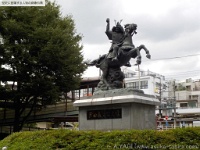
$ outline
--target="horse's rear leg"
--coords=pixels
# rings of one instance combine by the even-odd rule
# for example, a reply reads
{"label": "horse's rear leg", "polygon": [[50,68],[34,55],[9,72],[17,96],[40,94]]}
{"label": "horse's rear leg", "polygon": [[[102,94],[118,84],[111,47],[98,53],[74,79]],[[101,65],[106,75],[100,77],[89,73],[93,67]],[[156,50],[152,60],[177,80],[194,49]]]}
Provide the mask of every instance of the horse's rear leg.
{"label": "horse's rear leg", "polygon": [[140,49],[138,48],[134,49],[136,50],[137,56],[136,64],[138,65],[141,64],[141,58],[142,58],[140,53]]}
{"label": "horse's rear leg", "polygon": [[146,45],[141,44],[143,45],[141,45],[137,48],[139,48],[139,50],[144,49],[144,51],[146,52],[146,56],[149,60],[151,57],[151,56],[148,49],[144,46]]}
{"label": "horse's rear leg", "polygon": [[141,64],[141,59],[142,57],[141,56],[139,47],[135,48],[134,48],[129,51],[127,55],[128,56],[130,56],[132,58],[136,58],[137,56],[136,64],[134,65],[138,65]]}

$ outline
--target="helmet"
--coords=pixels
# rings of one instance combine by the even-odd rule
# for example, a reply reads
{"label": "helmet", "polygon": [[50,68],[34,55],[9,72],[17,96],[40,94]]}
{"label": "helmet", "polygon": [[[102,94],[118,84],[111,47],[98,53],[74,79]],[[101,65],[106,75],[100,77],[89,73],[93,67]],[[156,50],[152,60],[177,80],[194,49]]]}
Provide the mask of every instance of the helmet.
{"label": "helmet", "polygon": [[112,30],[114,32],[124,33],[124,29],[123,28],[119,22],[117,22],[116,26],[113,27]]}

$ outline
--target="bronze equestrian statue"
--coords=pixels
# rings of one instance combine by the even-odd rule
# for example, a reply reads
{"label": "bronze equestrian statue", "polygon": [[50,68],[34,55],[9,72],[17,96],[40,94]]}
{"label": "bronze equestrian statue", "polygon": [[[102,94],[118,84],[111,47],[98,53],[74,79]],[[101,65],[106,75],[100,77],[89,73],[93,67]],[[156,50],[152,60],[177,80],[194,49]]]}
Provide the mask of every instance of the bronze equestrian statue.
{"label": "bronze equestrian statue", "polygon": [[97,90],[107,90],[114,89],[123,88],[123,81],[125,77],[123,72],[121,70],[120,66],[124,66],[131,67],[130,62],[129,62],[131,58],[137,58],[136,63],[137,65],[141,64],[141,57],[140,50],[143,49],[146,53],[146,57],[150,59],[151,55],[147,49],[144,45],[141,45],[137,47],[135,47],[132,40],[132,36],[138,32],[136,32],[137,26],[136,24],[126,24],[123,29],[119,21],[112,29],[112,31],[110,31],[110,22],[108,18],[106,21],[107,22],[106,31],[106,35],[108,36],[109,40],[112,40],[112,44],[108,54],[105,54],[99,58],[94,60],[89,63],[86,64],[89,66],[94,66],[94,65],[102,70],[102,76],[100,81],[97,87]]}

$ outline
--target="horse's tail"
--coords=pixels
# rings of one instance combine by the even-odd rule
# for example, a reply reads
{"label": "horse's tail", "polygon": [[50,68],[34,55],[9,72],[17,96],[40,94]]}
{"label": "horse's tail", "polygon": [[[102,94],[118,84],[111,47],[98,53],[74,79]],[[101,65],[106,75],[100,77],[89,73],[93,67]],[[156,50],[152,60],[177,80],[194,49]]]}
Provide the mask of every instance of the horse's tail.
{"label": "horse's tail", "polygon": [[97,62],[96,65],[96,67],[101,69],[103,66],[103,64],[104,66],[107,58],[107,54],[105,54],[101,56],[100,57]]}
{"label": "horse's tail", "polygon": [[106,57],[106,55],[104,55],[100,56],[100,57],[89,62],[84,63],[88,66],[97,66],[95,67],[100,68],[101,65],[103,61]]}

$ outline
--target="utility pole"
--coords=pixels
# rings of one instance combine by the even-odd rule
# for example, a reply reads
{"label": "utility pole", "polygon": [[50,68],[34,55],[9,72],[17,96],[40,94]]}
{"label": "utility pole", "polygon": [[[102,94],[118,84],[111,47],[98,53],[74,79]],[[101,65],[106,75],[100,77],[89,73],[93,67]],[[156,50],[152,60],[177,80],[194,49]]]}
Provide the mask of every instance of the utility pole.
{"label": "utility pole", "polygon": [[[99,77],[101,77],[101,69],[99,67]],[[101,56],[102,55],[99,55],[99,60]]]}
{"label": "utility pole", "polygon": [[176,127],[176,102],[175,89],[175,79],[174,81],[173,89],[174,95],[174,130]]}
{"label": "utility pole", "polygon": [[138,63],[138,72],[139,84],[139,91],[140,89],[140,68]]}
{"label": "utility pole", "polygon": [[160,80],[160,88],[159,89],[160,93],[158,94],[160,94],[159,99],[160,103],[159,112],[160,118],[162,116],[161,113],[162,104],[161,99],[162,96],[161,89],[162,91],[161,86],[161,79],[162,78],[158,77]]}

